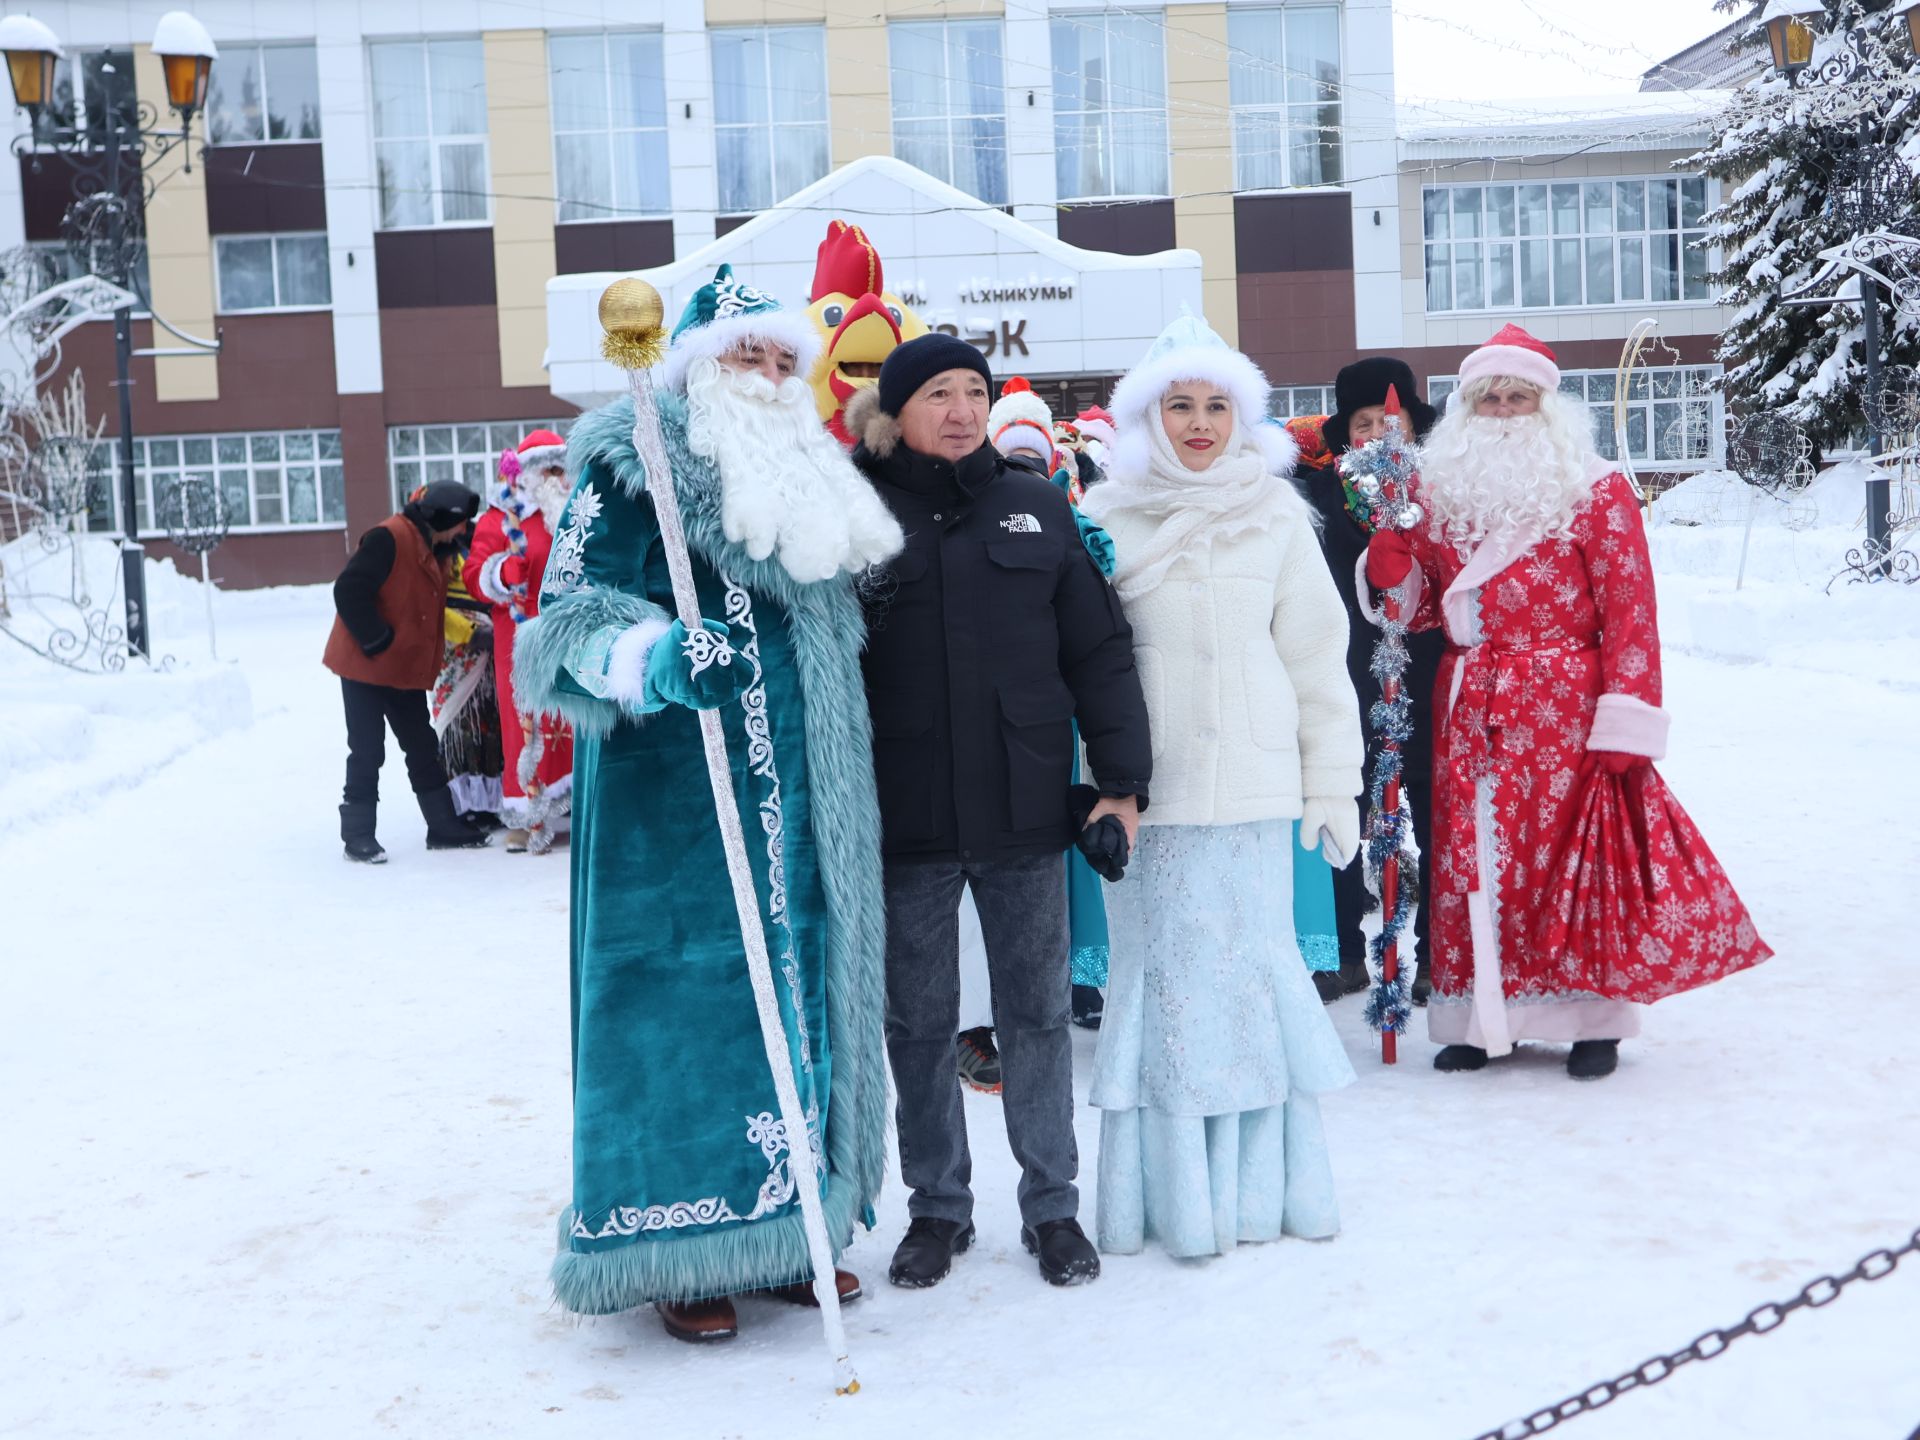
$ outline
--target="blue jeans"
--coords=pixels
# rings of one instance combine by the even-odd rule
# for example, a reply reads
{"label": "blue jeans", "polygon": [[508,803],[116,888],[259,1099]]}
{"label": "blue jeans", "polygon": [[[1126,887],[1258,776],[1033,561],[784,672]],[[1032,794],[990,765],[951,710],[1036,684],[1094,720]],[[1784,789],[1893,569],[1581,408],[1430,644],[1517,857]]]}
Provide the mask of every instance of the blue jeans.
{"label": "blue jeans", "polygon": [[963,885],[971,888],[985,940],[1003,1085],[1002,1101],[1010,1146],[1023,1171],[1017,1195],[1027,1226],[1076,1216],[1078,1156],[1073,1124],[1069,941],[1064,867],[1058,853],[997,862],[889,861],[885,868],[887,927],[885,1035],[897,1095],[897,1125],[903,1178],[911,1188],[909,1215],[964,1222],[972,1217],[971,1164],[955,1049],[959,1004],[958,909]]}

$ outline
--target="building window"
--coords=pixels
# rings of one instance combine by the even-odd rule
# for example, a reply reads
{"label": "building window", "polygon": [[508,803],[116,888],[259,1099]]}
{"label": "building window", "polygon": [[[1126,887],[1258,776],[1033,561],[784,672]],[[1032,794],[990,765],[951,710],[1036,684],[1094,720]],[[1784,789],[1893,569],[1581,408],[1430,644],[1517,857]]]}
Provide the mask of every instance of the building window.
{"label": "building window", "polygon": [[1712,301],[1704,219],[1709,205],[1705,177],[1513,184],[1424,186],[1422,195],[1428,313]]}
{"label": "building window", "polygon": [[998,206],[1007,202],[1007,144],[1000,22],[996,19],[892,23],[889,28],[894,155],[990,204]]}
{"label": "building window", "polygon": [[225,312],[317,308],[331,304],[329,258],[325,233],[252,237],[220,236],[214,240],[220,311]]}
{"label": "building window", "polygon": [[389,427],[389,462],[395,510],[399,509],[412,491],[422,484],[444,479],[459,479],[487,503],[502,451],[516,448],[533,429],[545,428],[567,436],[572,420],[533,419],[501,423]]}
{"label": "building window", "polygon": [[70,127],[81,133],[88,148],[103,149],[108,133],[117,128],[132,132],[138,128],[138,105],[131,49],[103,49],[67,53],[56,62],[51,102],[42,112],[42,126]]}
{"label": "building window", "polygon": [[1056,171],[1060,199],[1123,196],[1164,196],[1168,191],[1167,93],[1162,14],[1115,12],[1055,16],[1051,22],[1055,95]]}
{"label": "building window", "polygon": [[551,36],[548,45],[557,185],[560,200],[558,218],[561,223],[671,212],[662,43],[659,31]]}
{"label": "building window", "polygon": [[1332,415],[1337,407],[1334,389],[1332,385],[1284,385],[1271,388],[1269,396],[1269,415],[1282,420],[1295,418]]}
{"label": "building window", "polygon": [[[1669,469],[1697,469],[1722,462],[1723,400],[1713,389],[1722,369],[1719,365],[1654,367],[1635,370],[1629,377],[1625,407],[1626,454],[1631,460]],[[1622,459],[1616,426],[1617,374],[1616,370],[1562,371],[1561,394],[1570,400],[1586,404],[1591,412],[1596,447],[1605,459]],[[1429,380],[1429,402],[1443,409],[1459,385],[1456,376]]]}
{"label": "building window", "polygon": [[[92,273],[76,260],[69,246],[63,241],[30,241],[26,247],[33,258],[36,273],[33,288],[22,293],[30,296],[57,284]],[[143,237],[135,242],[130,288],[142,299],[137,312],[146,313],[146,299],[151,292],[147,244]]]}
{"label": "building window", "polygon": [[724,27],[710,31],[714,85],[719,209],[726,214],[754,213],[769,207],[826,174],[829,167],[824,26]]}
{"label": "building window", "polygon": [[1315,5],[1268,9],[1228,9],[1230,87],[1237,188],[1247,190],[1334,184],[1342,180],[1340,7]]}
{"label": "building window", "polygon": [[475,39],[420,42],[381,42],[370,46],[377,164],[382,229],[485,222],[489,216],[486,93],[481,41]]}
{"label": "building window", "polygon": [[[170,484],[188,478],[215,483],[227,504],[231,530],[338,529],[347,521],[339,430],[326,429],[157,437],[134,441],[137,521],[142,532],[151,530],[156,500],[163,500]],[[111,530],[118,522],[120,499],[119,445],[112,441],[99,447],[104,459],[90,528]]]}
{"label": "building window", "polygon": [[321,137],[316,55],[314,45],[224,46],[211,71],[206,111],[209,143],[216,145],[284,141],[315,141]]}

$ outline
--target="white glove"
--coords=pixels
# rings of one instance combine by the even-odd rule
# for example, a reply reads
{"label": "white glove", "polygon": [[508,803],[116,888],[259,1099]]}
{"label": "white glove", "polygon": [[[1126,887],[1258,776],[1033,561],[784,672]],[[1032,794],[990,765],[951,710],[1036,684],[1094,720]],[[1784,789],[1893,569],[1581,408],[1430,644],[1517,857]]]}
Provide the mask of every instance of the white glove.
{"label": "white glove", "polygon": [[1358,852],[1360,843],[1360,821],[1357,801],[1350,798],[1314,798],[1306,800],[1299,828],[1301,848],[1312,848],[1317,843],[1328,864],[1336,870],[1344,870]]}

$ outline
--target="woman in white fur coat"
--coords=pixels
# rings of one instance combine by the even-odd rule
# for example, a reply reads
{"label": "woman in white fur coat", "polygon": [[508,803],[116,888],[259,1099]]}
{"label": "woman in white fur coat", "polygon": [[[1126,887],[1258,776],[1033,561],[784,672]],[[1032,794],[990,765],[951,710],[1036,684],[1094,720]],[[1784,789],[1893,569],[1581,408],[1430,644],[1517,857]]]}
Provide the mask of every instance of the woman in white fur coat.
{"label": "woman in white fur coat", "polygon": [[1291,898],[1295,833],[1342,867],[1358,849],[1363,747],[1358,705],[1345,665],[1348,618],[1320,553],[1309,506],[1288,479],[1296,453],[1289,434],[1264,422],[1268,385],[1256,366],[1190,314],[1172,323],[1115,391],[1111,404],[1119,436],[1104,484],[1089,492],[1083,509],[1109,531],[1117,555],[1114,582],[1131,626],[1153,734],[1155,785],[1126,878],[1109,894],[1111,979],[1090,1099],[1102,1112],[1096,1240],[1107,1253],[1137,1253],[1149,1237],[1179,1257],[1213,1256],[1243,1242],[1332,1237],[1339,1222],[1317,1097],[1352,1082],[1355,1074],[1312,985],[1296,943]]}

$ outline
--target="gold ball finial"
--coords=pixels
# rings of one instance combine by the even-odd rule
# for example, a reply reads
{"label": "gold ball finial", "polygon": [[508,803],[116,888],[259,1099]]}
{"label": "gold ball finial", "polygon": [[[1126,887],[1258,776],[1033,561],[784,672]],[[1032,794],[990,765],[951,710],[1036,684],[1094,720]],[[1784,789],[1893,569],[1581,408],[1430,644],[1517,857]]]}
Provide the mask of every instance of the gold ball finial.
{"label": "gold ball finial", "polygon": [[604,291],[599,303],[598,314],[604,332],[603,355],[622,369],[646,369],[658,363],[666,347],[663,300],[657,289],[646,281],[633,276],[615,282]]}

